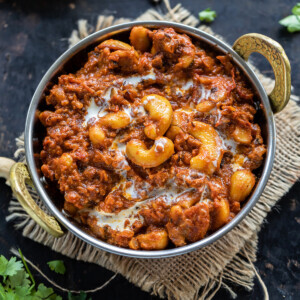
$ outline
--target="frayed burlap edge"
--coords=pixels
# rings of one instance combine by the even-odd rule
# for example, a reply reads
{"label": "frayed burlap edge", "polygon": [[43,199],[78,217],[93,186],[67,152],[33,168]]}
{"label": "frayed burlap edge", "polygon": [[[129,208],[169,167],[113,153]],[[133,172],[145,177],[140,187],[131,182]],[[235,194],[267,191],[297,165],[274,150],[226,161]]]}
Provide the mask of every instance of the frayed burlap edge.
{"label": "frayed burlap edge", "polygon": [[[153,260],[145,259],[137,259],[122,257],[99,250],[81,241],[69,232],[60,239],[54,238],[40,228],[24,211],[17,201],[13,199],[10,203],[8,221],[13,221],[17,229],[22,229],[23,235],[31,239],[50,247],[54,250],[73,258],[98,264],[114,272],[120,273],[130,281],[144,290],[159,296],[178,299],[211,299],[221,286],[227,289],[234,298],[235,294],[232,289],[232,284],[242,286],[249,290],[253,287],[254,271],[251,264],[256,260],[257,234],[267,214],[278,199],[282,197],[299,177],[300,159],[299,153],[300,145],[299,125],[300,110],[296,103],[297,97],[292,95],[292,99],[284,111],[276,117],[277,129],[278,134],[277,149],[274,167],[268,184],[260,200],[247,217],[234,229],[220,240],[205,248],[179,257]],[[151,9],[139,17],[138,20],[171,20],[193,26],[197,26],[198,20],[178,4],[164,16]],[[88,24],[86,20],[79,20],[78,25],[78,30],[74,30],[69,40],[71,46],[92,32],[111,25],[129,21],[129,19],[119,19],[115,20],[113,16],[99,16],[95,28]],[[24,144],[23,137],[17,139],[18,149],[15,155],[20,161],[24,161]],[[257,73],[268,92],[272,87],[274,81]],[[32,193],[35,200],[46,210],[36,194]],[[200,29],[216,35],[206,26],[201,26]]]}

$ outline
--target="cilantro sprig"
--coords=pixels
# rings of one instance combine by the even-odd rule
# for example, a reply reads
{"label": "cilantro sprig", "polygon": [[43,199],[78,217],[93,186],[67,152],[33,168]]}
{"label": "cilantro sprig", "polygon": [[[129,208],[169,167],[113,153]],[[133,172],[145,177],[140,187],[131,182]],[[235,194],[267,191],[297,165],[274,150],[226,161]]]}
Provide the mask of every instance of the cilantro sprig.
{"label": "cilantro sprig", "polygon": [[[15,257],[11,257],[9,260],[1,254],[0,259],[0,300],[62,300],[62,297],[56,294],[52,288],[47,287],[42,283],[36,287],[36,283],[34,278],[28,267],[28,266],[20,249],[19,252],[21,261]],[[52,261],[48,263],[49,267],[54,271],[60,274],[65,274],[65,267],[63,261]],[[69,292],[68,295],[68,300],[87,300],[87,293],[82,292],[78,295],[74,295]]]}
{"label": "cilantro sprig", "polygon": [[64,264],[62,260],[53,260],[55,261],[51,261],[47,263],[50,269],[55,272],[59,274],[60,274],[64,275],[66,271],[65,265]]}
{"label": "cilantro sprig", "polygon": [[292,15],[290,15],[286,17],[279,21],[279,25],[280,24],[284,26],[287,27],[287,30],[292,33],[300,31],[300,3],[298,3],[293,7],[292,11]]}
{"label": "cilantro sprig", "polygon": [[211,10],[212,9],[208,8],[204,10],[200,12],[199,11],[199,16],[200,20],[205,22],[210,23],[214,21],[217,15],[215,11]]}
{"label": "cilantro sprig", "polygon": [[22,261],[17,260],[17,258],[13,257],[8,260],[2,254],[0,257],[0,300],[39,300],[43,299],[56,300],[62,300],[62,297],[56,294],[52,288],[48,288],[43,284],[38,285],[37,290],[35,287],[36,283],[29,269],[21,251],[19,250],[21,257]]}

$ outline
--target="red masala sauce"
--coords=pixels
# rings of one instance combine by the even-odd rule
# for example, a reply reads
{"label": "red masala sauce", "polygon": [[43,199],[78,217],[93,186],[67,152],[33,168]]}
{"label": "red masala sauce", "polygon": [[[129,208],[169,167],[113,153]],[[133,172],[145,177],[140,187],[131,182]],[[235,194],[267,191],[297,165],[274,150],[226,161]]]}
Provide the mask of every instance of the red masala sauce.
{"label": "red masala sauce", "polygon": [[107,242],[122,247],[134,249],[155,250],[181,246],[198,241],[227,223],[239,212],[242,204],[249,196],[257,180],[253,172],[262,164],[266,150],[259,125],[253,122],[257,109],[255,92],[244,76],[228,55],[220,55],[210,48],[171,28],[152,30],[142,27],[133,27],[128,44],[115,40],[104,41],[91,51],[84,66],[74,74],[62,75],[46,97],[46,102],[51,108],[40,113],[39,118],[47,131],[40,156],[43,163],[41,169],[47,179],[56,183],[64,198],[64,212],[88,228],[90,233]]}

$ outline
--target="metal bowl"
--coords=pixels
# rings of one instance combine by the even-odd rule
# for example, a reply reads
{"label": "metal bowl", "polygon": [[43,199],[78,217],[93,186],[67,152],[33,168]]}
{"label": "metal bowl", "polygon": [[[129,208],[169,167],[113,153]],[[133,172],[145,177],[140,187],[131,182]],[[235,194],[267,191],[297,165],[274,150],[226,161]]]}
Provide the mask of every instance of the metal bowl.
{"label": "metal bowl", "polygon": [[[225,43],[205,32],[188,26],[170,22],[151,21],[147,22],[132,22],[107,28],[90,35],[68,50],[58,58],[45,74],[38,86],[34,94],[28,111],[25,132],[25,143],[27,164],[30,176],[25,165],[18,163],[11,168],[11,184],[14,193],[25,209],[35,221],[47,231],[57,237],[62,236],[67,229],[84,241],[98,248],[115,254],[138,258],[155,258],[170,257],[190,252],[211,244],[222,237],[244,219],[251,209],[255,205],[263,191],[269,177],[273,165],[275,149],[275,126],[273,113],[282,110],[289,100],[291,86],[290,81],[290,67],[289,62],[281,46],[276,42],[262,35],[256,34],[244,35],[237,40],[232,48]],[[78,70],[87,57],[87,53],[93,49],[99,42],[109,38],[128,39],[128,34],[131,28],[136,25],[140,25],[150,28],[172,27],[178,32],[187,34],[193,38],[198,39],[214,47],[217,51],[231,55],[234,62],[245,74],[257,92],[264,107],[259,116],[263,136],[267,147],[267,151],[264,163],[260,170],[260,177],[250,197],[241,210],[233,220],[212,234],[203,239],[188,245],[176,248],[157,251],[132,250],[114,246],[92,236],[63,214],[59,205],[55,200],[59,192],[45,188],[38,158],[42,137],[42,127],[37,118],[37,111],[45,109],[45,93],[57,80],[60,75]],[[253,71],[245,61],[252,52],[259,52],[265,56],[271,64],[275,74],[276,84],[272,93],[268,96],[261,83]],[[54,217],[50,216],[43,212],[31,198],[26,188],[25,182],[32,181],[41,199]],[[65,227],[64,232],[60,227],[59,223]]]}

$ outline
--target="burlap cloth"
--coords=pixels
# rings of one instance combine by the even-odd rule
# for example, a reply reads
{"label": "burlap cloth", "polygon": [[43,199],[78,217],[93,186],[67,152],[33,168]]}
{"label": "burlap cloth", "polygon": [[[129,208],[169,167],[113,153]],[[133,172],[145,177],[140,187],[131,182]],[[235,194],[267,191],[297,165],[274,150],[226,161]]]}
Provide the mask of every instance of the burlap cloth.
{"label": "burlap cloth", "polygon": [[[287,107],[275,117],[277,128],[277,146],[275,162],[269,181],[261,198],[246,218],[234,229],[225,236],[211,245],[199,250],[179,257],[160,259],[137,259],[118,256],[97,249],[79,239],[69,232],[61,238],[55,238],[44,231],[28,216],[16,200],[10,202],[7,221],[14,222],[15,226],[22,231],[23,235],[45,245],[58,252],[78,260],[92,262],[122,275],[141,289],[159,296],[178,299],[211,299],[220,287],[225,287],[234,298],[232,287],[237,285],[242,286],[249,290],[252,288],[254,275],[253,263],[256,259],[257,244],[258,240],[257,235],[268,213],[275,204],[293,185],[300,175],[300,110],[296,103],[297,97],[293,95]],[[149,10],[138,18],[138,20],[170,20],[194,26],[198,25],[198,20],[185,9],[178,5],[171,10],[167,3],[168,14],[164,15],[154,10]],[[115,20],[113,16],[104,16],[100,15],[96,26],[89,25],[86,20],[79,20],[78,29],[73,31],[69,41],[72,45],[92,32],[111,25],[128,21],[128,19],[121,19]],[[24,161],[24,142],[22,137],[17,139],[17,150],[14,156],[20,161]],[[274,81],[257,73],[268,92],[272,88]],[[32,193],[37,202],[46,210],[36,194]],[[200,28],[213,34],[207,27],[201,26]]]}

